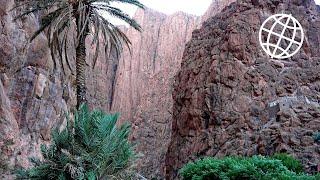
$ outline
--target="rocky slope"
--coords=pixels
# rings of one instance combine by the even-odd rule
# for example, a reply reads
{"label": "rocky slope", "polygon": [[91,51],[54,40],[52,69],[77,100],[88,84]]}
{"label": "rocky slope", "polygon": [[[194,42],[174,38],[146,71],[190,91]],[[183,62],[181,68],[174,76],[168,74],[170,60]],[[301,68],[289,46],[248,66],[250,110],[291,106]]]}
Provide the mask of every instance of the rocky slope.
{"label": "rocky slope", "polygon": [[[239,0],[226,8],[219,14],[205,22],[200,30],[194,31],[191,40],[187,45],[183,57],[181,71],[176,75],[173,93],[174,104],[173,112],[172,136],[166,159],[166,175],[169,180],[177,177],[177,170],[189,161],[204,156],[212,156],[221,157],[227,155],[241,155],[248,156],[256,154],[270,155],[276,152],[288,152],[302,160],[308,171],[313,171],[320,163],[320,144],[315,142],[312,137],[314,133],[320,129],[320,110],[319,106],[320,88],[320,78],[319,74],[320,66],[320,12],[313,0]],[[277,13],[284,13],[291,14],[300,21],[305,31],[305,42],[298,54],[289,59],[281,61],[270,59],[261,49],[258,39],[258,32],[261,24],[267,17]]]}

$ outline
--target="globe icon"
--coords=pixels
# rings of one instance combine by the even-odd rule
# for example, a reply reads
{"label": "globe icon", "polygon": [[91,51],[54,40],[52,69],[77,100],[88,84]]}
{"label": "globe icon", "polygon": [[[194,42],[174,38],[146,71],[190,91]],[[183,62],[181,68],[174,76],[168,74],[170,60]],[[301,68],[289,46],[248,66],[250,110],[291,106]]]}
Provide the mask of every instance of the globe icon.
{"label": "globe icon", "polygon": [[271,16],[264,21],[260,29],[259,34],[259,40],[261,45],[263,49],[271,58],[282,59],[286,59],[291,57],[297,53],[301,48],[303,44],[304,38],[304,33],[301,25],[292,15],[284,14],[276,14]]}

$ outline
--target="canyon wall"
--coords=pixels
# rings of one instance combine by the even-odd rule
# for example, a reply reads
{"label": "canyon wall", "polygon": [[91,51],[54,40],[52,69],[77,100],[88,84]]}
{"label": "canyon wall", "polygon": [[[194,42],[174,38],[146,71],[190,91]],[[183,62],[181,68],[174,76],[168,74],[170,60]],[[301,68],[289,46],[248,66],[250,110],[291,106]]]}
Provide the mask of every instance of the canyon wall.
{"label": "canyon wall", "polygon": [[225,8],[227,6],[233,2],[237,1],[235,0],[212,0],[212,2],[205,13],[201,16],[201,21],[198,25],[198,28],[201,28],[202,24],[203,23],[207,20],[215,15]]}
{"label": "canyon wall", "polygon": [[[313,132],[320,129],[319,94],[320,85],[319,80],[319,8],[310,0],[243,0],[224,8],[235,0],[215,0],[203,17],[197,17],[180,12],[171,15],[167,15],[148,9],[136,13],[135,18],[142,26],[144,32],[140,33],[130,28],[122,28],[132,42],[132,52],[125,50],[120,60],[113,58],[106,58],[104,54],[100,54],[97,67],[93,70],[88,59],[87,79],[89,104],[91,108],[100,108],[106,111],[121,112],[122,121],[132,121],[133,131],[131,137],[141,155],[137,161],[137,170],[148,179],[163,177],[165,170],[169,178],[175,178],[178,168],[188,161],[203,156],[220,156],[232,154],[250,155],[255,154],[271,154],[275,152],[289,152],[301,159],[310,171],[319,163],[319,145],[312,140]],[[30,44],[26,44],[28,39],[38,26],[37,15],[15,21],[13,19],[17,12],[9,11],[14,5],[14,0],[0,0],[1,5],[0,10],[0,131],[0,179],[9,179],[6,175],[7,170],[28,166],[28,156],[39,156],[39,144],[49,142],[51,128],[58,127],[63,123],[66,112],[75,105],[74,82],[74,75],[61,73],[61,66],[54,70],[45,36],[41,35]],[[288,61],[276,61],[269,58],[262,52],[257,40],[258,27],[265,18],[277,12],[291,13],[299,20],[306,31],[306,40],[300,53]],[[95,47],[91,46],[88,38],[87,48],[90,58]],[[72,57],[75,51],[69,50]],[[210,18],[222,10],[216,17]]]}
{"label": "canyon wall", "polygon": [[[40,157],[40,144],[50,142],[50,137],[51,129],[60,126],[65,120],[66,113],[71,112],[75,106],[75,79],[74,74],[67,70],[65,62],[63,64],[66,70],[66,74],[63,73],[61,64],[58,64],[55,70],[47,44],[47,40],[44,34],[40,34],[31,44],[27,42],[39,26],[37,15],[34,15],[14,21],[14,17],[21,12],[19,9],[11,10],[14,6],[14,0],[1,0],[0,15],[0,30],[1,34],[0,39],[0,129],[0,179],[11,179],[9,171],[15,169],[22,167],[29,167],[30,164],[28,158],[33,156]],[[91,61],[87,60],[88,66],[87,72],[88,95],[90,106],[103,109],[107,111],[111,109],[111,102],[114,87],[116,68],[118,61],[110,58],[106,58],[103,52],[99,57],[98,64],[94,70],[90,67]],[[93,49],[96,47],[90,46],[90,38],[88,38],[87,52],[89,57],[93,56]],[[70,59],[76,53],[70,48],[68,48]],[[74,61],[69,62],[74,66]]]}
{"label": "canyon wall", "polygon": [[185,45],[190,39],[193,31],[202,24],[205,19],[216,14],[224,7],[234,0],[214,0],[208,10],[203,17],[197,17],[180,12],[170,15],[166,15],[149,9],[137,11],[134,17],[142,27],[143,33],[136,32],[132,27],[125,31],[132,43],[132,52],[125,51],[119,63],[116,79],[115,93],[112,110],[122,113],[122,121],[131,121],[133,124],[132,141],[137,144],[137,151],[141,153],[142,157],[137,160],[137,167],[140,173],[148,178],[161,178],[164,174],[163,170],[165,155],[171,136],[172,112],[173,101],[172,96],[172,87],[175,75],[180,68],[182,58]]}
{"label": "canyon wall", "polygon": [[[309,172],[316,171],[320,163],[320,144],[313,140],[313,134],[320,129],[320,111],[319,106],[320,88],[320,52],[319,48],[320,40],[320,12],[313,0],[239,0],[226,8],[222,12],[206,21],[200,29],[193,32],[191,40],[186,46],[182,62],[181,69],[175,78],[173,94],[174,103],[173,110],[172,136],[166,159],[166,179],[174,179],[178,176],[177,172],[186,162],[205,156],[222,157],[226,155],[237,155],[250,156],[256,154],[270,155],[276,152],[288,152],[301,160]],[[276,13],[292,14],[301,24],[305,32],[305,39],[302,49],[293,57],[282,61],[272,59],[263,52],[258,39],[259,28],[265,19]]]}
{"label": "canyon wall", "polygon": [[127,34],[132,42],[132,56],[127,51],[120,61],[115,94],[115,98],[113,110],[121,112],[123,120],[132,122],[132,141],[137,144],[137,152],[142,153],[142,157],[138,159],[137,164],[138,169],[142,175],[149,178],[156,177],[161,177],[163,173],[160,168],[164,165],[164,157],[170,137],[171,129],[171,124],[172,94],[171,87],[173,83],[173,78],[180,65],[180,61],[184,49],[184,45],[187,41],[196,24],[198,18],[181,12],[169,16],[147,9],[146,11],[138,10],[135,16],[137,21],[141,24],[143,31],[141,34],[132,29],[127,30]]}
{"label": "canyon wall", "polygon": [[28,45],[27,41],[38,26],[37,20],[34,16],[25,18],[21,20],[13,21],[16,11],[9,11],[14,5],[14,0],[1,0],[0,17],[0,30],[1,34],[0,39],[0,101],[0,127],[1,131],[0,138],[0,157],[1,161],[0,174],[0,179],[8,179],[5,174],[10,170],[29,166],[28,157],[39,155],[39,145],[48,141],[50,137],[50,130],[62,121],[64,114],[68,109],[69,102],[63,96],[64,92],[68,91],[68,84],[58,70],[54,72],[52,69],[52,63],[45,36],[41,35],[32,43]]}
{"label": "canyon wall", "polygon": [[[132,42],[131,51],[125,50],[120,60],[113,58],[107,58],[103,53],[99,55],[99,59],[95,69],[90,68],[92,64],[90,60],[95,47],[90,45],[90,37],[87,41],[88,65],[87,71],[88,99],[91,108],[98,108],[108,111],[122,113],[122,122],[129,121],[133,123],[133,130],[131,138],[137,145],[137,151],[141,152],[142,157],[137,159],[137,167],[140,173],[149,178],[163,176],[164,159],[170,139],[172,118],[172,86],[175,74],[179,70],[186,42],[191,38],[192,31],[201,25],[204,20],[220,11],[223,7],[231,2],[230,0],[215,0],[204,17],[197,17],[180,12],[170,15],[166,15],[150,9],[140,10],[136,13],[135,18],[141,24],[143,29],[142,33],[137,32],[131,28],[122,28]],[[29,44],[28,39],[39,26],[37,15],[14,21],[14,17],[18,14],[19,10],[9,11],[14,5],[14,0],[0,0],[1,4],[0,11],[0,43],[0,127],[2,132],[0,136],[0,149],[1,155],[0,160],[7,163],[0,164],[1,178],[5,178],[5,171],[29,166],[28,157],[40,156],[39,145],[43,143],[49,143],[50,137],[50,130],[55,127],[59,127],[64,122],[65,113],[71,111],[75,104],[75,79],[74,74],[67,70],[66,75],[62,71],[61,64],[54,70],[46,37],[42,34]],[[72,49],[68,49],[71,58],[75,53]],[[67,69],[64,61],[63,66]],[[75,65],[72,60],[71,65]]]}

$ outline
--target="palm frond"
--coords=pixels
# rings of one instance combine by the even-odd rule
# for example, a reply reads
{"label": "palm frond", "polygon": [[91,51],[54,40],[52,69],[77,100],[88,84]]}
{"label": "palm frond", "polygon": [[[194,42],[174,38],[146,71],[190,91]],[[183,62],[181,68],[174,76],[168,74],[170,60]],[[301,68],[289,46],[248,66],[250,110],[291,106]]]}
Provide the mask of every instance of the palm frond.
{"label": "palm frond", "polygon": [[132,27],[139,31],[141,31],[142,30],[140,25],[133,19],[127,14],[123,12],[123,11],[118,8],[107,5],[98,5],[100,6],[95,6],[95,8],[100,10],[101,11],[106,12],[110,15],[123,21],[130,25]]}
{"label": "palm frond", "polygon": [[106,114],[103,112],[98,110],[90,111],[87,105],[83,105],[75,115],[74,122],[68,119],[66,127],[60,131],[61,130],[56,129],[52,131],[51,142],[50,146],[42,145],[41,150],[44,160],[33,159],[35,167],[19,173],[21,178],[42,179],[70,179],[70,177],[74,179],[85,179],[85,177],[96,179],[100,179],[104,176],[116,176],[120,175],[122,171],[128,167],[131,160],[134,157],[132,147],[128,140],[128,136],[130,131],[130,126],[127,124],[117,127],[118,114]]}
{"label": "palm frond", "polygon": [[[30,41],[34,40],[39,35],[44,32],[47,34],[49,47],[51,51],[51,55],[54,62],[54,68],[56,68],[59,61],[61,69],[65,73],[64,63],[66,64],[72,73],[71,60],[68,54],[68,50],[67,46],[71,46],[68,43],[70,38],[75,38],[75,42],[73,45],[72,49],[76,48],[80,42],[84,42],[79,40],[86,37],[89,33],[93,35],[92,45],[96,45],[93,57],[93,68],[95,67],[102,44],[106,54],[108,57],[115,55],[118,59],[123,50],[123,45],[127,46],[131,54],[130,44],[131,45],[130,41],[126,35],[117,27],[113,25],[110,21],[103,16],[104,12],[115,18],[121,20],[137,30],[141,32],[141,26],[133,19],[119,8],[115,7],[113,3],[123,3],[132,5],[140,8],[144,8],[143,4],[136,0],[91,0],[83,1],[77,0],[73,2],[62,0],[32,0],[25,2],[19,2],[13,9],[25,9],[22,13],[17,16],[16,19],[41,11],[49,12],[41,18],[41,24],[38,30],[31,36]],[[77,29],[77,37],[69,37],[68,34],[72,29]],[[103,38],[99,39],[102,34]],[[112,53],[114,50],[115,54]]]}
{"label": "palm frond", "polygon": [[136,6],[140,8],[144,9],[144,5],[141,3],[139,2],[141,1],[135,0],[110,0],[110,2],[124,3]]}

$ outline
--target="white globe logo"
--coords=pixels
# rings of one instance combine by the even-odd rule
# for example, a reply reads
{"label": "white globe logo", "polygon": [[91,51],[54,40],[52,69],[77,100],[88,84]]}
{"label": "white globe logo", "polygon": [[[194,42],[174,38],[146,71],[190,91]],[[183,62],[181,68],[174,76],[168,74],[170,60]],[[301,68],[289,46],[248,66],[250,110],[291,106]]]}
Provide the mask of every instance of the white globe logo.
{"label": "white globe logo", "polygon": [[304,38],[304,33],[301,25],[292,15],[284,14],[278,14],[271,16],[265,20],[260,29],[259,34],[259,40],[261,45],[263,49],[267,54],[271,56],[271,58],[284,59],[289,58],[296,54],[301,48],[303,44]]}

